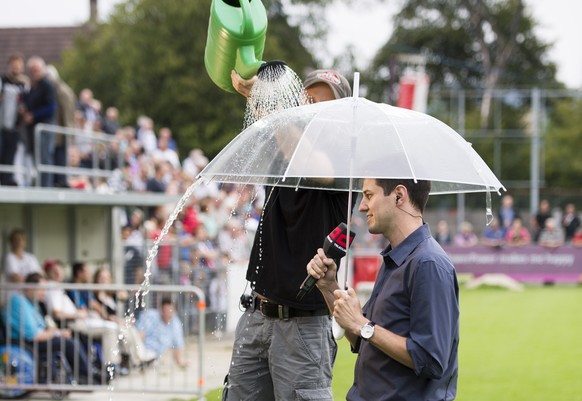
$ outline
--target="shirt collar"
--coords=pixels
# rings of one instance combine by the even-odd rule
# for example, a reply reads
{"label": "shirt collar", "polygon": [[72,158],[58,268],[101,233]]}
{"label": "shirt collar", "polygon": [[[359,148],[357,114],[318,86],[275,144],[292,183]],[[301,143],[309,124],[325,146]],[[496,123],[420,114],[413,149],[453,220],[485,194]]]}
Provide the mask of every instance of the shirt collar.
{"label": "shirt collar", "polygon": [[392,260],[397,266],[400,266],[418,245],[423,241],[431,237],[430,229],[427,223],[423,223],[420,227],[402,241],[396,248],[392,249],[391,245],[388,245],[381,253],[386,264],[388,258]]}

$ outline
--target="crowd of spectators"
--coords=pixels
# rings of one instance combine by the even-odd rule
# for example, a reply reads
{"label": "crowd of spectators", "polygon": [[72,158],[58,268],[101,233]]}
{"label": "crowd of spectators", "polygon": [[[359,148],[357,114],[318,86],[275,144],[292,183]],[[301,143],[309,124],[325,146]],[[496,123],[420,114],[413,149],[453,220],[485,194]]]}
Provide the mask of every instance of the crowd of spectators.
{"label": "crowd of spectators", "polygon": [[[28,187],[34,185],[37,179],[43,187],[63,187],[104,192],[143,191],[180,194],[186,190],[200,170],[209,162],[201,149],[192,149],[187,156],[180,158],[177,145],[170,127],[160,127],[157,132],[153,119],[144,115],[139,117],[134,125],[122,126],[119,120],[119,110],[113,105],[103,110],[102,102],[95,98],[91,88],[83,88],[77,96],[59,76],[54,66],[48,65],[40,57],[32,57],[26,61],[20,54],[10,56],[6,73],[1,75],[0,88],[0,125],[2,132],[0,139],[0,172],[0,185]],[[40,160],[41,164],[67,168],[91,169],[96,168],[111,172],[95,178],[79,169],[62,175],[46,171],[35,177],[35,127],[39,122],[75,129],[76,135],[72,136],[57,132],[42,131],[40,137]]]}
{"label": "crowd of spectators", "polygon": [[226,305],[220,301],[226,289],[226,279],[223,273],[230,267],[246,268],[254,236],[257,229],[265,195],[264,190],[256,186],[216,185],[211,183],[195,187],[192,193],[163,238],[159,238],[175,206],[171,205],[163,206],[152,209],[128,208],[121,225],[121,234],[124,258],[123,263],[125,284],[139,284],[143,282],[147,268],[146,262],[155,242],[160,240],[156,257],[151,260],[149,281],[154,284],[171,284],[196,285],[205,291],[210,310],[219,315],[226,313]]}
{"label": "crowd of spectators", "polygon": [[582,225],[574,203],[567,203],[563,210],[556,209],[552,210],[550,203],[547,199],[541,200],[538,210],[531,218],[529,228],[525,225],[519,210],[514,207],[512,195],[505,194],[502,199],[498,214],[484,230],[480,236],[475,233],[472,224],[468,222],[462,222],[456,235],[452,233],[446,220],[439,221],[433,236],[442,245],[454,245],[464,247],[468,247],[480,244],[493,247],[516,247],[533,244],[549,248],[555,248],[566,245],[582,246]]}
{"label": "crowd of spectators", "polygon": [[[171,297],[162,298],[159,311],[155,308],[144,310],[138,305],[133,307],[137,320],[129,319],[123,314],[131,308],[132,295],[125,291],[108,291],[104,289],[91,290],[76,287],[65,290],[68,284],[95,284],[107,286],[113,283],[110,268],[100,267],[93,272],[87,262],[74,262],[70,268],[70,276],[66,278],[64,262],[54,259],[48,259],[41,266],[34,254],[25,251],[26,237],[22,229],[14,229],[11,234],[11,249],[5,256],[4,263],[7,269],[1,276],[2,282],[11,283],[48,284],[46,288],[18,290],[2,290],[0,304],[3,328],[15,340],[22,339],[28,343],[42,343],[43,347],[57,347],[58,338],[62,336],[67,339],[67,355],[81,354],[83,374],[93,369],[97,372],[103,371],[102,366],[112,366],[116,374],[126,374],[131,367],[147,365],[161,357],[166,350],[172,348],[175,361],[179,367],[186,367],[183,355],[184,329],[180,320],[174,313],[176,305]],[[171,333],[161,333],[152,329],[150,323],[155,317],[167,323],[172,322]],[[29,323],[39,320],[42,316],[42,324]]]}

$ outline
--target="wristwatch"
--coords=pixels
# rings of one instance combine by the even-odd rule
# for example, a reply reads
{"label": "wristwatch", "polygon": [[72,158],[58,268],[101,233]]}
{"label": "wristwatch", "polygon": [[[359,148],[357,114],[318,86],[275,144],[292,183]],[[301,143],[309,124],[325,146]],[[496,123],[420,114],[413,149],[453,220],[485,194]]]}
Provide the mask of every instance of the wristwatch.
{"label": "wristwatch", "polygon": [[377,324],[372,321],[369,321],[368,323],[361,327],[360,332],[360,337],[365,341],[367,341],[373,336],[374,332],[374,326]]}

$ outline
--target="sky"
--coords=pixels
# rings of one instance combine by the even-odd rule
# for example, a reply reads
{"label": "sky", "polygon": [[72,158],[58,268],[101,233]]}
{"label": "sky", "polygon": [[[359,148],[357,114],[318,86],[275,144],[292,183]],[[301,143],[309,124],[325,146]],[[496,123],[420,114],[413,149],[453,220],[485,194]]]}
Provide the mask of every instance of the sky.
{"label": "sky", "polygon": [[[579,19],[582,14],[582,0],[524,0],[538,23],[537,33],[544,40],[555,44],[548,56],[558,65],[558,78],[570,88],[582,88],[582,47],[579,42],[582,37],[582,24]],[[336,4],[328,11],[327,16],[330,26],[327,43],[328,56],[337,56],[348,46],[352,46],[357,60],[362,60],[362,64],[370,60],[380,46],[386,42],[391,32],[391,17],[397,9],[399,2],[394,0],[386,1],[382,7],[370,7],[367,0],[357,0],[350,5]],[[89,13],[89,0],[0,0],[0,27],[63,26],[77,25],[87,20]],[[119,0],[98,0],[100,18],[106,17]]]}

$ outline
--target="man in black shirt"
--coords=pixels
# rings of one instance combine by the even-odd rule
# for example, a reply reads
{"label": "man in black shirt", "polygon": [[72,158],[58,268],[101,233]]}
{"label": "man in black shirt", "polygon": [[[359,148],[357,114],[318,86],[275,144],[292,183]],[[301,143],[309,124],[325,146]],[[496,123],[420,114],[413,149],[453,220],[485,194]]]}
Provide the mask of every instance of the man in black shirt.
{"label": "man in black shirt", "polygon": [[[252,301],[241,318],[236,329],[233,356],[223,396],[223,400],[333,400],[331,389],[332,368],[337,348],[331,329],[331,316],[324,300],[319,291],[310,291],[300,302],[295,299],[305,275],[305,266],[311,258],[315,250],[321,247],[324,239],[338,224],[347,220],[348,192],[270,187],[267,192],[267,197],[251,253],[246,277],[253,289]],[[327,70],[315,70],[306,77],[304,84],[307,93],[314,103],[349,96],[351,89],[346,79],[335,71]],[[242,88],[241,79],[236,74],[233,79],[234,88]],[[252,85],[252,80],[242,82],[246,83]]]}

